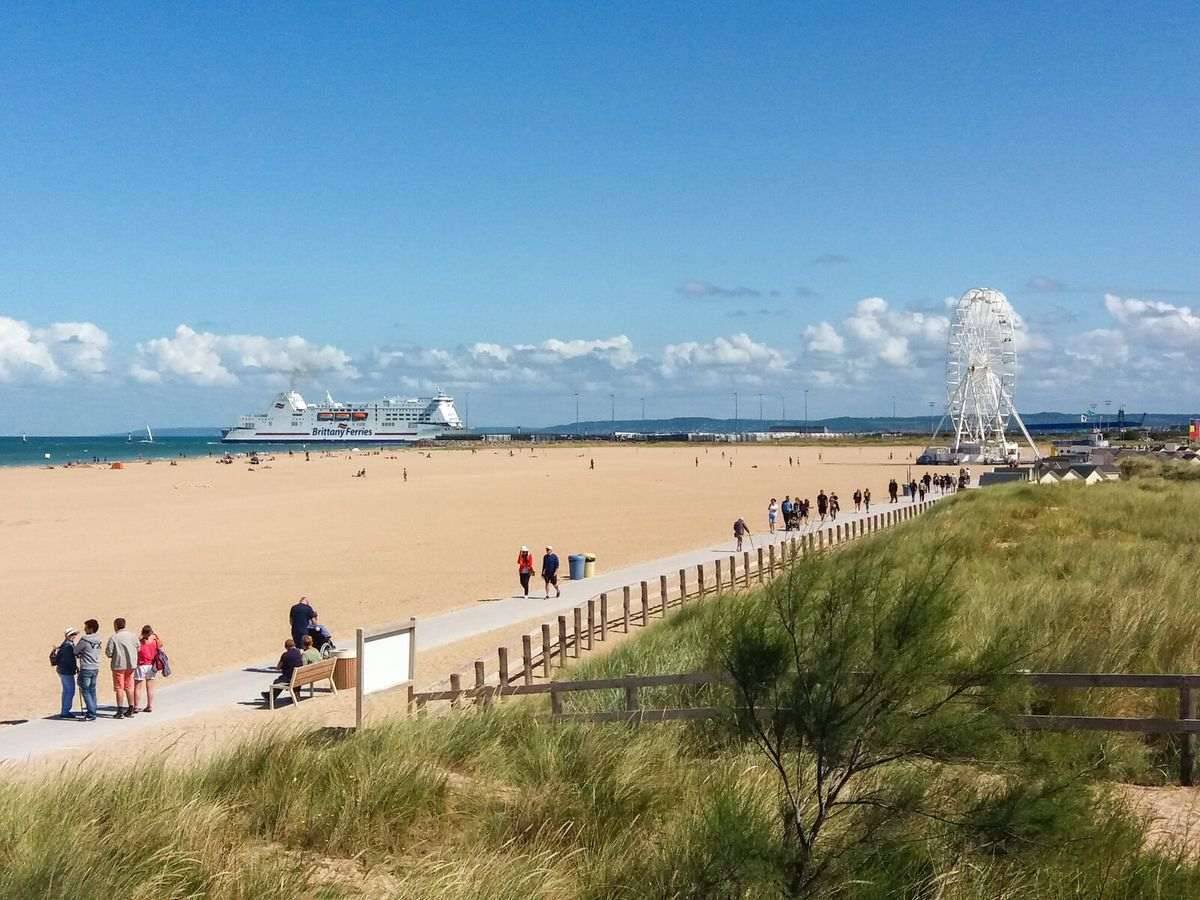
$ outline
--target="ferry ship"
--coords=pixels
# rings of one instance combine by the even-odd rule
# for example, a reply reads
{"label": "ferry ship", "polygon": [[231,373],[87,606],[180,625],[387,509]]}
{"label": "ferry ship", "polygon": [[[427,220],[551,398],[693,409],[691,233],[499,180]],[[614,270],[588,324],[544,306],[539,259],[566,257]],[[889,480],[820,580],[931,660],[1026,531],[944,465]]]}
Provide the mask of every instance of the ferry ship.
{"label": "ferry ship", "polygon": [[325,403],[308,404],[298,392],[291,390],[276,396],[267,412],[241,417],[237,426],[222,432],[222,443],[330,443],[353,442],[398,443],[432,439],[464,429],[463,424],[454,406],[453,399],[440,392],[430,399],[385,398],[371,403],[339,403],[327,394]]}

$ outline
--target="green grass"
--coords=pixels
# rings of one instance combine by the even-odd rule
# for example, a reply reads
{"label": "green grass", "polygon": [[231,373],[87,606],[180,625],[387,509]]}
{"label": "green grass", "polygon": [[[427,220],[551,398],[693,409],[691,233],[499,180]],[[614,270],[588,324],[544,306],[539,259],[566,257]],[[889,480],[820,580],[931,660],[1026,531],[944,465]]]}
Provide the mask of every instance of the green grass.
{"label": "green grass", "polygon": [[[543,722],[544,697],[483,712],[386,723],[358,734],[278,732],[181,771],[147,763],[121,773],[63,773],[39,782],[0,785],[0,898],[110,897],[313,898],[380,897],[445,900],[782,899],[776,784],[761,757],[721,723],[643,727],[558,725]],[[1196,671],[1198,618],[1193,602],[1200,524],[1188,513],[1200,499],[1200,486],[1155,479],[1092,487],[1009,487],[967,493],[872,541],[901,568],[925,565],[934,549],[955,556],[954,583],[963,596],[955,636],[968,645],[1010,627],[1022,638],[1026,668],[1090,671]],[[946,807],[965,824],[952,832],[933,819],[911,818],[842,858],[823,897],[1047,900],[1199,897],[1200,870],[1183,856],[1146,851],[1143,825],[1110,798],[1107,778],[1167,779],[1171,748],[1130,738],[1007,735],[954,761],[918,761],[885,775],[895,779],[936,777]],[[707,599],[572,670],[571,677],[690,671],[714,667],[713,639],[731,604]],[[1173,699],[1146,692],[1073,692],[1043,699],[1059,708],[1172,712]],[[717,702],[720,695],[686,688],[642,692],[645,706]],[[615,693],[569,696],[573,708],[617,706],[622,698]],[[836,565],[856,565],[868,548],[851,546],[838,553]]]}

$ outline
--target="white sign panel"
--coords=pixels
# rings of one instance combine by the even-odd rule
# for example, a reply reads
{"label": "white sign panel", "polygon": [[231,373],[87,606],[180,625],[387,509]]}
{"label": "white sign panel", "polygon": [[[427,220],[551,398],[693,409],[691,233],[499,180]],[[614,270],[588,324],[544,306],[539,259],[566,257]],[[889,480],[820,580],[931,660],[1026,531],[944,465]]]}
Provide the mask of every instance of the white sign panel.
{"label": "white sign panel", "polygon": [[386,690],[411,681],[413,676],[415,641],[415,625],[411,623],[396,629],[364,636],[359,666],[359,675],[364,695]]}

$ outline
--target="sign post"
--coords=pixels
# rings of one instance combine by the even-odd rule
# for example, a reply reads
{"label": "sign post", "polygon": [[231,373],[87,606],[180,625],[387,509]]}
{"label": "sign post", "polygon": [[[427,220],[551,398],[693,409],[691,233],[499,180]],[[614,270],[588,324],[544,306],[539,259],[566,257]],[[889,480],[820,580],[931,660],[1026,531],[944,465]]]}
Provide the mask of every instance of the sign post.
{"label": "sign post", "polygon": [[415,674],[416,638],[416,621],[414,617],[406,623],[371,631],[360,628],[356,629],[356,643],[358,674],[356,685],[355,723],[357,731],[362,729],[364,720],[364,699],[366,695],[388,690],[411,683]]}

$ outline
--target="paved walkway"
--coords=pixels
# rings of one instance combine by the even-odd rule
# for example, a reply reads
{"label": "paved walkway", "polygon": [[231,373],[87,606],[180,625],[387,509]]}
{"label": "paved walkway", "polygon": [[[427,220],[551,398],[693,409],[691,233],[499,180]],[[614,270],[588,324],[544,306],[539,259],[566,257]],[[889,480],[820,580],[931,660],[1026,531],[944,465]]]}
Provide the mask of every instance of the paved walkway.
{"label": "paved walkway", "polygon": [[[276,674],[267,668],[275,662],[271,660],[177,683],[159,681],[155,712],[126,720],[111,719],[114,707],[101,705],[100,718],[93,722],[61,720],[53,718],[31,720],[20,724],[0,726],[0,761],[23,761],[53,752],[84,748],[105,741],[127,740],[131,735],[160,725],[238,705],[258,705],[260,693]],[[688,587],[695,587],[695,565],[728,558],[735,551],[732,541],[607,572],[579,582],[564,581],[561,598],[514,598],[479,603],[418,621],[417,652],[442,647],[535,618],[546,621],[605,592],[613,592],[645,580],[653,584],[652,597],[657,598],[658,576],[688,569]],[[759,546],[783,542],[784,532],[773,536],[763,533],[754,536]],[[100,698],[112,695],[106,667],[97,686]],[[865,518],[865,514],[843,511],[838,522],[843,524]],[[895,506],[876,505],[875,513],[910,505],[904,500]],[[678,590],[677,575],[668,582],[673,595]],[[343,636],[342,646],[352,645],[353,641]]]}

